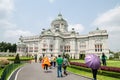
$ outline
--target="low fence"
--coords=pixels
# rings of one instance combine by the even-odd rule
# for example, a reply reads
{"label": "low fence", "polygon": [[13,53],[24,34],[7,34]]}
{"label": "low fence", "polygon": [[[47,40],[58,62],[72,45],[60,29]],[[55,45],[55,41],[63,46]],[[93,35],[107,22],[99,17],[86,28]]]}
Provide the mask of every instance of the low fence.
{"label": "low fence", "polygon": [[19,66],[21,64],[17,64],[11,63],[13,64],[10,64],[6,67],[5,68],[1,76],[1,80],[7,80],[7,79],[13,70]]}

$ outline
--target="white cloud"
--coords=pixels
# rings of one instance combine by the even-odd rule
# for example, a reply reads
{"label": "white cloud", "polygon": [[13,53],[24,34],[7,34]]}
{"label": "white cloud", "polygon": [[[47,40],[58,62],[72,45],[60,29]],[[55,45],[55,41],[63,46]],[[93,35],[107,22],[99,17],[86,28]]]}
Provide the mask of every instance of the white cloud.
{"label": "white cloud", "polygon": [[17,42],[19,38],[21,35],[24,36],[28,36],[35,35],[29,31],[24,31],[19,29],[18,26],[15,26],[17,25],[11,22],[11,17],[14,10],[14,0],[0,0],[0,33],[1,31],[0,37],[1,35],[0,41],[11,42],[11,43],[16,42]]}
{"label": "white cloud", "polygon": [[119,38],[120,32],[120,6],[118,6],[114,8],[110,10],[109,10],[106,12],[98,16],[94,22],[93,23],[94,26],[97,26],[101,28],[102,29],[106,29],[108,31],[109,35],[109,44],[111,49],[114,50],[118,50],[119,49],[120,51],[120,41],[119,43],[120,39],[120,36]]}
{"label": "white cloud", "polygon": [[24,36],[33,36],[34,34],[29,31],[17,30],[9,30],[5,31],[5,32],[4,36],[6,40],[7,40],[14,41],[12,40],[17,41],[21,35]]}
{"label": "white cloud", "polygon": [[69,25],[68,30],[71,31],[73,27],[75,30],[75,31],[80,33],[83,32],[85,27],[81,24],[71,24],[73,25]]}
{"label": "white cloud", "polygon": [[[112,9],[100,15],[100,16],[98,16],[98,18],[94,21],[94,23],[93,23],[95,26],[101,26],[102,28],[104,27],[104,28],[107,27],[106,29],[108,29],[109,28],[109,31],[112,31],[113,30],[113,31],[117,31],[120,30],[119,26],[120,26],[120,6],[119,7],[115,7],[114,9]],[[102,26],[104,26],[102,27]]]}
{"label": "white cloud", "polygon": [[55,0],[49,0],[50,4],[51,3],[55,2]]}
{"label": "white cloud", "polygon": [[6,30],[7,29],[13,29],[17,27],[16,25],[6,20],[0,20],[0,28],[2,28]]}
{"label": "white cloud", "polygon": [[0,28],[4,28],[5,29],[15,27],[14,23],[13,26],[12,24],[9,20],[11,16],[12,11],[13,13],[14,7],[13,0],[0,0]]}
{"label": "white cloud", "polygon": [[0,19],[4,19],[8,17],[14,9],[13,0],[0,0]]}

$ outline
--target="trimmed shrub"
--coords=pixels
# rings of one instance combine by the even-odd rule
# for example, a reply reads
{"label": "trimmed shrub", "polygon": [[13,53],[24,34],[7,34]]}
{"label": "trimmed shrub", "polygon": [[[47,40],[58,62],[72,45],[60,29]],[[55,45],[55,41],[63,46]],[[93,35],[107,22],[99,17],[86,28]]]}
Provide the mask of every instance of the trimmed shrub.
{"label": "trimmed shrub", "polygon": [[15,64],[19,64],[20,62],[19,54],[17,54],[14,61]]}

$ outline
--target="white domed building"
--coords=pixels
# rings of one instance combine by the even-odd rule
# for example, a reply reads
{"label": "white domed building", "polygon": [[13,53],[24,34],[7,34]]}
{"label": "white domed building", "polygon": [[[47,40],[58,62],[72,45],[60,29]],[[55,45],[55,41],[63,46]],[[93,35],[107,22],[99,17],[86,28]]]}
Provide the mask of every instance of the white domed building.
{"label": "white domed building", "polygon": [[[108,39],[108,34],[106,30],[99,30],[98,28],[94,31],[92,31],[85,35],[79,35],[73,28],[72,31],[68,31],[68,26],[69,28],[67,21],[63,18],[61,14],[58,14],[57,18],[51,22],[51,25],[50,29],[43,29],[43,30],[40,35],[31,36],[25,37],[22,36],[19,38],[20,42],[17,46],[17,53],[22,54],[36,54],[40,56],[46,55],[50,56],[52,55],[57,56],[59,54],[69,54],[71,58],[80,58],[83,54],[87,54],[92,53],[96,54],[100,57],[103,52],[109,57]],[[23,48],[22,46],[23,44]]]}

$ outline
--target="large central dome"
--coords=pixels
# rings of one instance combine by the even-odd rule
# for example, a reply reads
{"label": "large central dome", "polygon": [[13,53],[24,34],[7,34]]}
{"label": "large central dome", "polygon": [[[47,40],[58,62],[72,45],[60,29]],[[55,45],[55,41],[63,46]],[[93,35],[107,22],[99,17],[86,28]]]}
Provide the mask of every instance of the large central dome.
{"label": "large central dome", "polygon": [[56,31],[56,29],[62,32],[65,32],[69,30],[67,30],[68,26],[67,22],[64,18],[63,20],[62,14],[59,13],[57,17],[57,18],[54,19],[51,23],[52,30]]}

